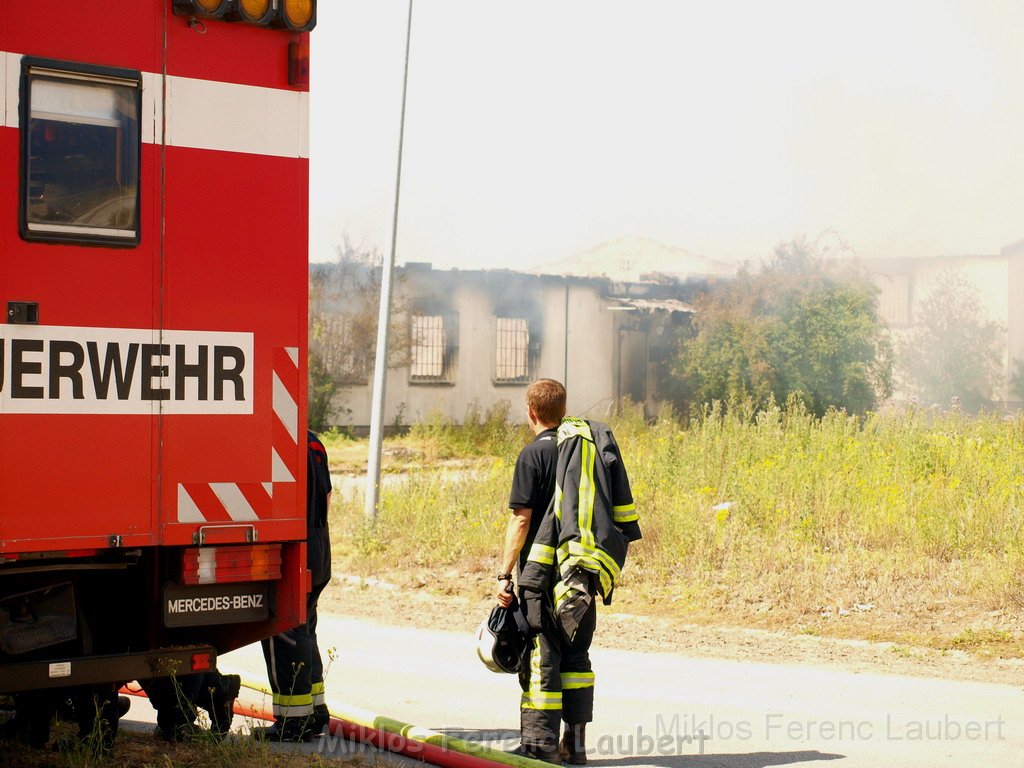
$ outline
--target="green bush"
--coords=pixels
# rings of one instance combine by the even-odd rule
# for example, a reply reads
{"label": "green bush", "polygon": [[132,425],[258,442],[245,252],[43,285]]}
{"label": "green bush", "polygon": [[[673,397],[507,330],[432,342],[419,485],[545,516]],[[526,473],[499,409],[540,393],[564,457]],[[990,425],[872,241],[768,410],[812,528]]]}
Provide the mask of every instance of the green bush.
{"label": "green bush", "polygon": [[697,299],[691,335],[682,341],[666,386],[684,411],[715,401],[729,403],[750,400],[758,410],[795,398],[820,417],[830,408],[842,408],[852,413],[864,414],[891,393],[892,349],[876,306],[877,289],[848,260],[828,259],[820,245],[798,240],[778,246],[771,260],[756,272],[743,267],[733,280],[719,283]]}

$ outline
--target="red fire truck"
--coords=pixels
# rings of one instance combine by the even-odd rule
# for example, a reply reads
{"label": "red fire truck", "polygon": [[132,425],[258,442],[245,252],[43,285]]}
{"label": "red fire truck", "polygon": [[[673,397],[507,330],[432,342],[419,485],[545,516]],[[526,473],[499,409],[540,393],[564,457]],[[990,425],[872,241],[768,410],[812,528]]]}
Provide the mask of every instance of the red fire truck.
{"label": "red fire truck", "polygon": [[316,12],[314,0],[35,0],[3,3],[0,13],[0,306],[6,314],[0,325],[0,693],[110,689],[123,681],[213,669],[217,655],[303,622],[308,578],[305,555],[308,148],[308,43]]}

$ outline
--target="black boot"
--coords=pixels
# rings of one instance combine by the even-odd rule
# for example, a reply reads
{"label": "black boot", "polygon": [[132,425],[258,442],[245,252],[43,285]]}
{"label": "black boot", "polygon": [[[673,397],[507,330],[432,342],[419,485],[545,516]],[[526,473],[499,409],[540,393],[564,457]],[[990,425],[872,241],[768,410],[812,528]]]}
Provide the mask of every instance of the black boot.
{"label": "black boot", "polygon": [[37,749],[44,747],[49,740],[51,721],[55,713],[55,702],[48,694],[28,693],[15,696],[15,716],[0,725],[0,739],[20,740]]}
{"label": "black boot", "polygon": [[559,754],[563,762],[572,765],[583,765],[587,763],[585,740],[586,723],[572,724],[566,723],[563,736],[559,746]]}
{"label": "black boot", "polygon": [[551,763],[555,765],[560,765],[562,761],[557,749],[548,750],[535,746],[521,744],[517,747],[509,751],[509,754],[541,761]]}
{"label": "black boot", "polygon": [[292,718],[278,718],[272,726],[255,727],[251,728],[251,734],[254,739],[263,741],[296,742],[302,743],[312,741],[316,734],[312,731],[311,718]]}
{"label": "black boot", "polygon": [[330,724],[330,714],[328,708],[325,704],[319,704],[314,706],[314,710],[312,722],[312,730],[317,734],[321,734]]}
{"label": "black boot", "polygon": [[209,714],[211,732],[224,736],[230,731],[233,715],[233,708],[240,691],[241,679],[239,675],[219,675],[201,692],[200,704]]}

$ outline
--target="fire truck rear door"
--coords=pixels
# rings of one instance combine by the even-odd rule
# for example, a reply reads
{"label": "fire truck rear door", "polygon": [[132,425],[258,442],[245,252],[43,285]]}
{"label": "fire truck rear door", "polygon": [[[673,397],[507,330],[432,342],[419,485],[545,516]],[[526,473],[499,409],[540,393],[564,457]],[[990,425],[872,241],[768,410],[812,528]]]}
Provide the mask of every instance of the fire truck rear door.
{"label": "fire truck rear door", "polygon": [[[21,97],[0,103],[0,239],[0,362],[0,553],[85,547],[136,546],[154,543],[159,400],[162,390],[158,296],[159,150],[153,139],[153,120],[145,124],[143,103],[160,97],[149,76],[143,76],[144,55],[137,55],[140,70],[87,65],[5,51],[4,47],[30,47],[31,37],[0,35],[0,85]],[[156,28],[145,13],[124,22],[141,41],[151,32],[150,50],[155,52]],[[91,48],[105,52],[111,41]]]}

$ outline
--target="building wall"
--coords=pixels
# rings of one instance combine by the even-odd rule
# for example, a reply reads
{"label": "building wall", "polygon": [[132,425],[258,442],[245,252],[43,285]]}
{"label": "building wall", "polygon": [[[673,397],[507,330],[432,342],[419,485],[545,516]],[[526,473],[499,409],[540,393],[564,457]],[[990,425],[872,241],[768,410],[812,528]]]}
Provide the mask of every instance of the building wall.
{"label": "building wall", "polygon": [[[543,377],[558,379],[567,385],[569,413],[604,418],[617,398],[618,328],[629,319],[608,307],[617,303],[605,297],[600,282],[586,279],[535,276],[505,271],[435,271],[422,267],[405,270],[402,282],[403,297],[401,303],[415,313],[418,306],[429,306],[428,313],[442,305],[457,318],[458,350],[453,375],[445,383],[412,382],[408,363],[388,370],[384,415],[385,425],[418,423],[436,412],[460,424],[472,405],[484,412],[503,400],[510,403],[512,420],[525,421],[524,397],[527,383],[495,383],[496,345],[496,315],[526,315],[539,344],[528,380]],[[361,430],[370,424],[372,382],[344,387],[336,395],[334,423]],[[410,345],[409,335],[391,339],[391,345]]]}

